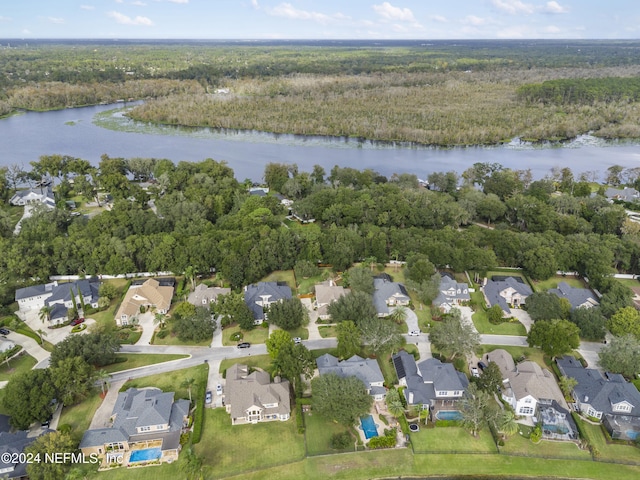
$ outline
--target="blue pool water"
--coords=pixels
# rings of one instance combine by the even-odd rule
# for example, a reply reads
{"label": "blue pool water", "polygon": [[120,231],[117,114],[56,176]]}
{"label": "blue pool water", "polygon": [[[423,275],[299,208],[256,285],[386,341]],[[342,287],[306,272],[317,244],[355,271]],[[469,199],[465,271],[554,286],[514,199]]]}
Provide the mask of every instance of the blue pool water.
{"label": "blue pool water", "polygon": [[134,462],[139,462],[143,461],[156,460],[161,458],[162,454],[161,448],[147,448],[149,449],[136,450],[132,451],[130,455],[129,462],[133,463]]}
{"label": "blue pool water", "polygon": [[565,426],[561,425],[543,425],[543,431],[547,430],[553,433],[562,434],[567,434],[569,431]]}
{"label": "blue pool water", "polygon": [[633,440],[637,440],[640,436],[640,432],[633,430],[628,430],[627,429],[626,434],[629,438]]}
{"label": "blue pool water", "polygon": [[377,429],[374,421],[372,415],[368,415],[368,416],[360,418],[362,428],[364,432],[366,439],[371,439],[369,438],[377,437],[378,435]]}
{"label": "blue pool water", "polygon": [[436,419],[441,420],[452,420],[457,421],[462,420],[463,417],[459,411],[440,411],[436,413]]}

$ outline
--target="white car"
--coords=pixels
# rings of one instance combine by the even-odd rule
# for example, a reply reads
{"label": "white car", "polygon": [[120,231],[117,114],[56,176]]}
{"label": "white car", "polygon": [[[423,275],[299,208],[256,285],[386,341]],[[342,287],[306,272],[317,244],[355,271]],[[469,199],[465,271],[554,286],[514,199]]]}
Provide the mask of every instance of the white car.
{"label": "white car", "polygon": [[410,331],[408,335],[411,336],[419,336],[421,332],[418,330],[412,330],[414,331]]}
{"label": "white car", "polygon": [[300,337],[296,337],[293,339],[295,344],[299,344],[303,341],[302,340]]}
{"label": "white car", "polygon": [[216,394],[218,395],[222,395],[223,389],[221,384],[217,384],[216,389]]}
{"label": "white car", "polygon": [[471,368],[471,373],[473,377],[478,377],[480,376],[478,368],[474,367]]}

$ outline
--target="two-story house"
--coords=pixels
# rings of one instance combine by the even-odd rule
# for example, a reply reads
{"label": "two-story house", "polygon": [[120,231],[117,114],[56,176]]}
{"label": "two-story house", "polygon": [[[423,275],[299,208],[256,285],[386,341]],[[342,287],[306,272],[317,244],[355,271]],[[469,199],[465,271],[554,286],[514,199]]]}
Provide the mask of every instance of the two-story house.
{"label": "two-story house", "polygon": [[556,360],[558,366],[562,374],[575,379],[577,383],[573,390],[572,394],[577,410],[590,417],[601,420],[612,438],[630,440],[640,439],[640,394],[633,384],[629,383],[620,374],[607,373],[604,377],[598,370],[585,368],[574,357],[566,356]]}
{"label": "two-story house", "polygon": [[324,320],[331,318],[328,312],[328,306],[332,303],[348,293],[350,290],[343,287],[335,285],[332,280],[329,280],[315,285],[315,299],[313,305],[317,309],[318,317]]}
{"label": "two-story house", "polygon": [[103,467],[115,464],[124,465],[137,465],[152,461],[161,462],[178,460],[180,448],[180,435],[188,427],[189,401],[185,399],[174,401],[174,392],[163,392],[156,388],[141,389],[130,388],[125,392],[119,393],[110,418],[111,425],[86,431],[78,447],[87,457],[92,454],[96,454],[103,460]]}
{"label": "two-story house", "polygon": [[285,421],[289,419],[291,410],[290,399],[290,382],[276,377],[272,383],[268,373],[260,370],[250,372],[249,366],[241,364],[234,364],[226,370],[225,403],[226,412],[230,414],[232,425],[273,421]]}
{"label": "two-story house", "polygon": [[246,286],[244,289],[244,300],[246,304],[250,309],[254,317],[254,323],[258,325],[267,320],[267,315],[265,311],[271,304],[287,299],[292,299],[292,294],[291,289],[285,282],[259,282],[259,283]]}
{"label": "two-story house", "polygon": [[208,287],[204,284],[199,284],[188,297],[188,302],[197,307],[200,306],[207,306],[212,303],[215,303],[219,295],[226,295],[231,292],[231,288],[212,287]]}
{"label": "two-story house", "polygon": [[385,277],[376,277],[374,280],[374,285],[373,302],[379,317],[385,317],[391,314],[389,307],[402,306],[409,305],[410,301],[409,295],[403,284],[391,281]]}
{"label": "two-story house", "polygon": [[173,296],[175,280],[174,278],[164,278],[156,279],[150,278],[141,282],[135,282],[131,285],[124,298],[116,314],[115,319],[118,326],[129,325],[140,313],[141,308],[155,308],[157,313],[166,314],[169,310]]}
{"label": "two-story house", "polygon": [[508,276],[503,278],[487,280],[483,288],[483,291],[486,302],[491,307],[498,304],[507,315],[511,313],[510,307],[520,307],[526,303],[526,298],[534,293],[530,287],[519,277]]}
{"label": "two-story house", "polygon": [[446,273],[441,273],[441,277],[438,295],[434,301],[433,304],[441,309],[445,313],[449,313],[451,309],[464,303],[470,301],[469,287],[467,283],[462,283],[458,282],[450,275]]}
{"label": "two-story house", "polygon": [[384,378],[377,361],[373,359],[364,359],[356,355],[346,360],[340,361],[334,355],[326,354],[319,357],[316,361],[319,374],[321,375],[333,373],[343,378],[353,376],[361,380],[364,384],[368,394],[372,396],[374,400],[379,401],[384,400],[386,393],[386,389],[384,386]]}

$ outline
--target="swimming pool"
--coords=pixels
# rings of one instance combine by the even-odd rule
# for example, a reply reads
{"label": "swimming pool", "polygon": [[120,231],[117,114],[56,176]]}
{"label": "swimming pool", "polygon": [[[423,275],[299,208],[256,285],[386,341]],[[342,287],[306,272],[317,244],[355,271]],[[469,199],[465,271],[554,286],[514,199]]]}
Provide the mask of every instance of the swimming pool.
{"label": "swimming pool", "polygon": [[555,425],[543,425],[543,431],[547,431],[551,433],[554,433],[562,435],[569,433],[569,430],[566,426],[562,425],[557,425],[553,424]]}
{"label": "swimming pool", "polygon": [[458,411],[438,411],[436,414],[436,419],[439,420],[448,420],[459,421],[463,419],[463,418],[462,414]]}
{"label": "swimming pool", "polygon": [[149,449],[135,450],[130,453],[129,461],[130,463],[160,459],[162,455],[162,451],[161,448],[147,448]]}
{"label": "swimming pool", "polygon": [[365,438],[368,439],[378,436],[377,428],[372,415],[368,415],[368,416],[360,418],[362,429],[365,435]]}

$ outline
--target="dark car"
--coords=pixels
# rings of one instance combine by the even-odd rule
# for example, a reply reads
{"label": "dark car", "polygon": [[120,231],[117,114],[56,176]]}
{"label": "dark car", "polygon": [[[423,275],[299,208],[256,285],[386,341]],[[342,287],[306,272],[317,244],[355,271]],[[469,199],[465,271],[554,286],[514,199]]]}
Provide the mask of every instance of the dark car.
{"label": "dark car", "polygon": [[10,330],[6,328],[2,327],[0,327],[0,334],[4,335],[8,335],[10,332]]}
{"label": "dark car", "polygon": [[207,391],[206,393],[205,402],[207,404],[211,404],[212,402],[212,393],[211,391]]}
{"label": "dark car", "polygon": [[242,342],[237,345],[237,348],[242,349],[246,348],[250,348],[251,344],[248,342]]}
{"label": "dark car", "polygon": [[79,325],[85,321],[85,318],[78,318],[74,320],[73,320],[70,325],[73,326]]}
{"label": "dark car", "polygon": [[480,369],[484,371],[487,367],[487,366],[484,362],[480,361],[481,362],[477,362],[479,363],[477,364]]}

